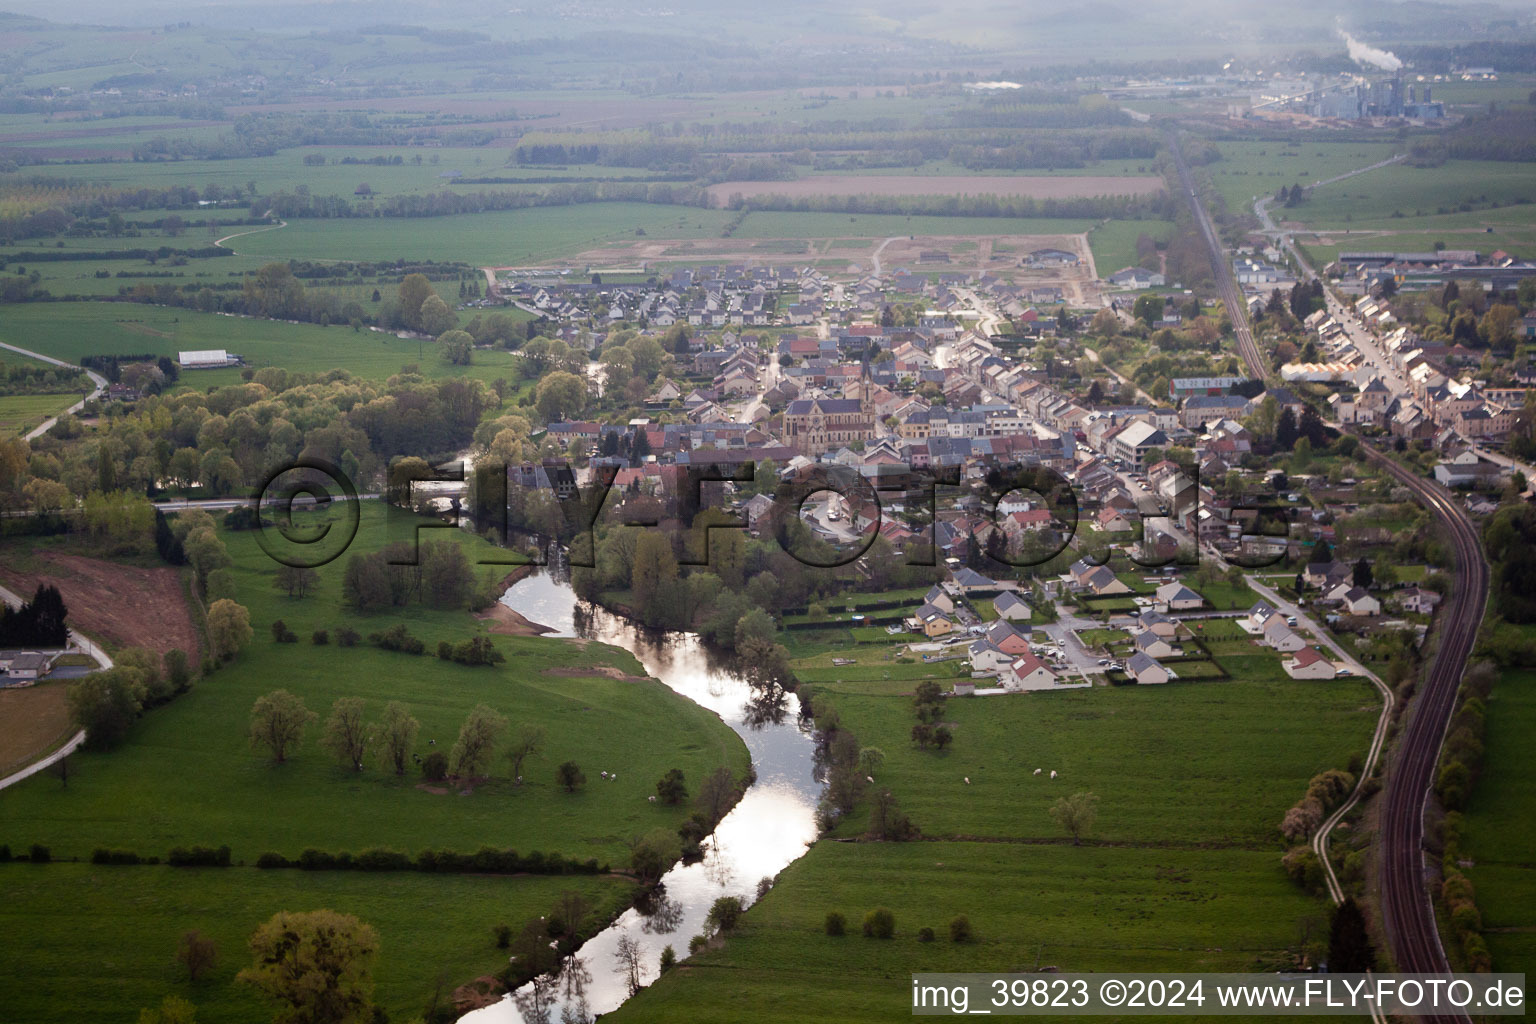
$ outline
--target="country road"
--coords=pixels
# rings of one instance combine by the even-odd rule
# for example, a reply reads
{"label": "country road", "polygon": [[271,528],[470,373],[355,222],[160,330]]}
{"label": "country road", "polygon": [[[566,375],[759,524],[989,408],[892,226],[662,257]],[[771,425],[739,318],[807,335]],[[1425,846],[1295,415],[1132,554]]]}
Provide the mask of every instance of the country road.
{"label": "country road", "polygon": [[[86,369],[84,371],[94,384],[96,389],[88,396],[74,404],[58,415],[50,418],[23,436],[23,440],[30,441],[45,434],[58,420],[60,416],[73,414],[80,411],[86,402],[101,395],[107,387],[108,383],[104,377],[92,370]],[[78,370],[82,368],[50,356],[45,355],[7,343],[0,342],[0,349],[4,349],[53,365],[74,370]]]}

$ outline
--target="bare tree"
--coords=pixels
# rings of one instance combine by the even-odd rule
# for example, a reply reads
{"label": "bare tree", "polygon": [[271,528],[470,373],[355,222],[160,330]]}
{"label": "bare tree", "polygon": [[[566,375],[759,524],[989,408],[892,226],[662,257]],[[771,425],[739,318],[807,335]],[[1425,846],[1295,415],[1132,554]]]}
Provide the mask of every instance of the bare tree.
{"label": "bare tree", "polygon": [[1081,838],[1090,831],[1096,817],[1097,796],[1090,792],[1082,791],[1059,799],[1050,807],[1049,812],[1059,825],[1072,837],[1074,845],[1081,845]]}
{"label": "bare tree", "polygon": [[735,800],[736,790],[735,782],[729,769],[721,766],[703,780],[696,798],[696,805],[712,824],[718,823],[729,810]]}
{"label": "bare tree", "polygon": [[614,955],[617,962],[616,972],[625,980],[631,997],[640,990],[646,969],[643,960],[643,950],[640,944],[627,934],[619,939]]}
{"label": "bare tree", "polygon": [[213,941],[205,937],[198,930],[190,930],[182,936],[175,958],[186,968],[190,981],[196,982],[200,976],[213,968],[217,960],[217,947]]}
{"label": "bare tree", "polygon": [[334,754],[340,762],[358,771],[362,771],[368,734],[363,721],[364,700],[357,697],[341,697],[334,702],[330,714],[325,723],[321,742],[323,746]]}
{"label": "bare tree", "polygon": [[410,714],[406,706],[400,702],[392,701],[385,705],[382,720],[373,728],[373,744],[379,749],[381,762],[398,775],[404,775],[420,725],[419,721]]}
{"label": "bare tree", "polygon": [[506,754],[512,768],[512,777],[517,784],[521,784],[523,763],[529,758],[537,756],[543,749],[545,738],[544,730],[539,726],[528,724],[519,726],[512,739]]}

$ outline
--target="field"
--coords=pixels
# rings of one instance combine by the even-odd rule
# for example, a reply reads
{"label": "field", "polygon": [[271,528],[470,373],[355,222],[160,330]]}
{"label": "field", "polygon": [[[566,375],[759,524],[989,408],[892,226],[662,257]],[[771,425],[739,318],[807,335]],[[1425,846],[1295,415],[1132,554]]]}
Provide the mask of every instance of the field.
{"label": "field", "polygon": [[67,685],[64,681],[44,682],[29,687],[0,689],[0,778],[33,761],[40,755],[55,747],[73,733],[65,700]]}
{"label": "field", "polygon": [[[886,1020],[908,1010],[906,977],[916,970],[1031,970],[1044,964],[1064,970],[1274,970],[1328,919],[1326,904],[1301,892],[1281,872],[1276,823],[1316,771],[1341,766],[1367,743],[1380,705],[1359,680],[1314,687],[1277,679],[1253,658],[1231,658],[1234,680],[1153,687],[1103,687],[1058,694],[948,700],[943,710],[956,738],[947,752],[920,751],[909,742],[911,682],[814,684],[817,705],[831,704],[862,744],[885,751],[875,784],[889,786],[924,837],[911,843],[822,842],[784,872],[767,898],[722,947],[704,952],[615,1013],[618,1021],[697,1021]],[[1100,796],[1098,825],[1083,847],[1072,846],[1046,812],[1054,799],[1082,789]],[[884,943],[858,935],[863,913],[879,905],[896,912],[897,937]],[[969,916],[976,941],[959,947],[947,941],[947,924],[957,913]],[[847,916],[849,936],[828,938],[821,924],[832,909]],[[851,840],[865,829],[858,813],[833,834]],[[919,926],[933,927],[939,939],[929,946],[916,938]],[[1036,766],[1061,772],[1057,781],[1031,774]]]}
{"label": "field", "polygon": [[[0,435],[23,434],[77,402],[82,396],[78,394],[59,395],[49,394],[30,394],[28,395],[0,396]],[[7,356],[15,354],[7,352]]]}
{"label": "field", "polygon": [[724,211],[641,203],[593,203],[407,220],[398,218],[293,221],[284,229],[241,238],[232,243],[239,252],[267,258],[357,260],[427,259],[464,261],[478,265],[499,265],[557,259],[606,242],[635,237],[690,238],[717,237],[731,215]]}
{"label": "field", "polygon": [[[324,372],[338,367],[363,378],[382,379],[399,372],[403,365],[415,364],[426,377],[466,376],[488,381],[499,377],[517,381],[519,357],[510,352],[477,350],[469,367],[453,366],[438,356],[430,344],[370,330],[355,332],[347,327],[288,323],[146,305],[121,303],[39,303],[8,307],[4,324],[0,324],[0,339],[74,363],[87,354],[153,354],[175,356],[179,350],[218,348],[241,354],[251,367],[278,366],[297,372]],[[181,382],[196,387],[220,386],[240,382],[240,369],[188,371]]]}
{"label": "field", "polygon": [[1536,221],[1536,209],[1515,203],[1536,203],[1536,183],[1530,163],[1452,160],[1439,167],[1415,167],[1402,164],[1391,165],[1318,189],[1296,209],[1275,211],[1283,217],[1316,228],[1338,231],[1359,226],[1409,231],[1414,226],[1393,215],[1408,219],[1457,212],[1460,204],[1499,205],[1500,209],[1480,210],[1477,220],[1493,224],[1531,224]]}
{"label": "field", "polygon": [[[505,665],[478,669],[361,646],[311,645],[311,631],[350,624],[365,635],[400,621],[431,648],[485,633],[485,625],[465,612],[409,608],[368,617],[342,608],[339,561],[321,570],[320,586],[306,599],[291,599],[271,586],[273,567],[250,533],[227,533],[239,601],[250,607],[256,639],[235,661],[137,723],[124,747],[106,754],[77,754],[67,788],[46,773],[6,791],[0,839],[15,851],[45,843],[56,860],[85,859],[99,845],[163,858],[171,845],[230,845],[238,868],[214,869],[5,865],[8,924],[35,936],[25,957],[9,957],[0,988],[14,992],[16,976],[48,979],[23,1007],[8,1003],[9,1020],[72,1020],[90,1000],[144,999],[174,986],[173,938],[187,928],[207,928],[224,948],[218,981],[184,990],[199,1004],[212,1001],[211,1021],[249,1020],[249,996],[224,984],[244,958],[241,943],[253,925],[279,909],[352,909],[381,928],[386,954],[379,971],[387,1010],[402,1020],[417,1014],[441,971],[453,985],[502,963],[490,942],[490,925],[542,913],[561,888],[581,888],[613,907],[629,885],[595,878],[426,878],[413,874],[262,872],[250,866],[264,850],[295,857],[307,847],[332,851],[508,848],[554,852],[623,867],[631,839],[655,827],[674,828],[688,811],[647,802],[656,778],[675,765],[692,784],[723,763],[739,776],[748,765],[743,745],[716,716],[648,679],[628,653],[598,645],[497,635]],[[402,700],[422,722],[416,752],[446,751],[470,707],[486,702],[518,724],[536,723],[546,730],[546,749],[524,767],[525,784],[513,786],[504,761],[458,792],[372,767],[360,773],[342,768],[319,746],[317,725],[287,764],[275,765],[246,742],[251,702],[280,685],[323,714],[339,696],[364,696],[371,719],[387,700]],[[403,533],[387,530],[384,510],[368,502],[353,551],[368,551]],[[585,790],[569,795],[553,782],[555,764],[575,758],[592,779]],[[93,985],[91,995],[62,996],[105,965],[127,985],[126,994]],[[449,532],[475,558],[504,556],[469,534]],[[269,626],[281,617],[302,642],[277,646]],[[623,767],[622,781],[600,782],[597,770]],[[41,913],[50,904],[72,908],[62,916]],[[24,550],[48,542],[10,541]]]}
{"label": "field", "polygon": [[1068,176],[944,176],[878,174],[874,175],[813,175],[790,181],[731,181],[710,186],[708,192],[720,205],[736,194],[749,197],[765,195],[807,196],[904,195],[993,195],[1015,197],[1026,196],[1044,199],[1088,197],[1104,195],[1146,195],[1165,189],[1164,179],[1155,176],[1123,177],[1078,175]]}
{"label": "field", "polygon": [[[0,570],[0,582],[17,594],[30,595],[41,582],[57,585],[70,612],[70,625],[109,651],[138,645],[163,653],[177,647],[186,653],[194,666],[201,662],[202,637],[184,598],[181,574],[171,567],[145,568],[84,557],[54,548],[26,552],[13,543]],[[133,594],[133,601],[124,601],[125,594]]]}
{"label": "field", "polygon": [[1528,828],[1536,809],[1536,784],[1529,771],[1529,737],[1536,726],[1536,674],[1529,671],[1506,671],[1495,686],[1488,703],[1485,764],[1466,815],[1466,845],[1475,863],[1467,872],[1477,890],[1477,902],[1484,919],[1484,935],[1494,958],[1494,970],[1531,972],[1536,963],[1536,867],[1531,864]]}
{"label": "field", "polygon": [[[25,930],[29,940],[9,951],[0,974],[9,1022],[32,1024],[81,1020],[131,1021],[140,1007],[155,1006],[170,993],[194,1002],[202,1024],[241,1024],[270,1018],[270,1010],[254,991],[233,979],[252,960],[246,944],[253,929],[278,910],[330,909],[355,915],[378,930],[381,945],[374,972],[378,1002],[394,1021],[420,1018],[440,984],[444,1004],[457,985],[505,966],[506,952],[495,948],[491,928],[504,922],[518,928],[528,919],[548,912],[562,890],[579,891],[606,916],[622,908],[632,891],[629,881],[611,877],[547,877],[425,876],[412,873],[368,874],[345,872],[262,871],[250,866],[225,868],[115,867],[57,863],[45,865],[0,864],[0,885],[6,893],[0,923],[10,931]],[[209,975],[192,984],[173,957],[182,933],[196,929],[216,943],[219,960]]]}
{"label": "field", "polygon": [[1138,262],[1136,243],[1141,234],[1146,233],[1159,243],[1166,243],[1172,239],[1174,227],[1172,222],[1159,220],[1137,221],[1110,220],[1096,226],[1087,234],[1094,261],[1096,276],[1104,278],[1123,268],[1136,266]]}
{"label": "field", "polygon": [[[1308,141],[1289,144],[1279,141],[1217,143],[1222,159],[1203,168],[1224,199],[1229,210],[1236,212],[1250,209],[1254,198],[1276,193],[1281,186],[1307,185],[1374,164],[1399,152],[1401,147],[1394,144],[1357,142],[1335,143]],[[1375,171],[1325,189],[1356,190],[1384,171]],[[1290,217],[1292,210],[1275,210],[1276,214]]]}

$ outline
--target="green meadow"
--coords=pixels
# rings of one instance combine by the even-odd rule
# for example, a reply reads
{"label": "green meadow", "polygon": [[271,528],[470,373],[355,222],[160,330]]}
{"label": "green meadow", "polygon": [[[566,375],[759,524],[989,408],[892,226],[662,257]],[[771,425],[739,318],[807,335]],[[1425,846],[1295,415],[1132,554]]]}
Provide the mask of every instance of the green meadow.
{"label": "green meadow", "polygon": [[1536,673],[1529,671],[1504,671],[1489,697],[1484,765],[1466,813],[1465,845],[1474,863],[1467,873],[1475,887],[1484,925],[1483,933],[1494,958],[1494,970],[1530,972],[1536,965],[1536,866],[1531,863],[1528,827],[1536,813],[1536,782],[1530,774],[1529,738],[1536,729]]}
{"label": "green meadow", "polygon": [[[340,560],[321,570],[321,583],[307,598],[290,598],[271,585],[274,568],[251,533],[226,532],[239,599],[250,608],[255,640],[236,659],[172,702],[145,715],[119,750],[76,754],[67,787],[46,773],[6,791],[0,806],[0,841],[21,852],[37,842],[50,847],[55,864],[0,864],[1,921],[30,937],[0,971],[10,1020],[66,1021],[94,1008],[107,1020],[176,992],[199,1004],[202,1021],[247,1021],[261,1015],[250,993],[228,983],[247,958],[243,945],[253,927],[278,910],[326,907],[356,914],[380,930],[379,998],[395,1020],[419,1015],[440,978],[451,987],[505,963],[490,939],[493,924],[520,924],[547,910],[561,889],[581,890],[606,918],[627,903],[631,882],[611,876],[503,877],[255,869],[254,862],[266,850],[294,857],[307,848],[355,853],[377,846],[414,854],[429,848],[472,852],[484,846],[553,852],[625,868],[630,842],[654,828],[675,829],[689,809],[648,802],[657,778],[677,766],[692,784],[723,764],[739,777],[749,764],[743,745],[716,716],[649,679],[629,653],[602,645],[497,635],[505,664],[474,668],[373,648],[335,646],[338,627],[370,633],[401,621],[429,647],[484,634],[484,625],[465,612],[409,608],[371,616],[342,607]],[[473,787],[427,786],[414,772],[399,778],[371,764],[362,773],[340,767],[318,742],[319,724],[311,725],[296,754],[279,766],[248,745],[249,710],[257,697],[279,687],[290,689],[323,717],[337,696],[362,696],[373,719],[389,699],[403,701],[421,722],[416,752],[448,751],[469,708],[488,703],[516,725],[534,723],[546,731],[546,749],[524,766],[524,785],[514,786],[501,759]],[[98,846],[164,858],[173,845],[230,845],[236,865],[228,868],[100,867],[82,864]],[[221,963],[211,979],[188,985],[171,959],[178,936],[196,927],[219,942]],[[407,513],[392,531],[379,504],[366,503],[353,552],[409,536],[417,520]],[[583,790],[568,794],[554,781],[555,765],[576,759],[590,779]],[[439,531],[475,559],[508,556],[467,533]],[[9,564],[28,565],[32,542],[10,541],[2,557]],[[302,638],[298,644],[275,644],[270,627],[279,617]],[[329,628],[332,643],[315,647],[309,634]],[[115,979],[112,987],[96,984],[104,969]],[[602,781],[603,768],[620,773],[617,782]],[[583,673],[606,667],[624,678]]]}
{"label": "green meadow", "polygon": [[976,236],[1074,234],[1089,230],[1094,222],[1084,219],[1028,218],[886,214],[853,214],[829,212],[792,212],[758,211],[748,214],[734,234],[735,238],[879,238],[901,236]]}
{"label": "green meadow", "polygon": [[[9,307],[0,329],[0,340],[74,363],[87,354],[154,354],[175,357],[179,350],[222,349],[242,355],[250,367],[278,366],[295,372],[322,372],[339,368],[365,378],[382,379],[399,372],[404,365],[416,365],[428,378],[466,376],[488,381],[500,378],[517,381],[519,357],[510,351],[476,350],[470,367],[454,366],[434,352],[433,342],[398,338],[387,332],[281,322],[132,303],[35,303]],[[191,387],[219,386],[240,382],[240,369],[190,370],[180,380]],[[513,317],[526,318],[526,314],[511,310]]]}
{"label": "green meadow", "polygon": [[1144,232],[1159,243],[1166,243],[1172,239],[1174,227],[1172,222],[1157,220],[1135,221],[1109,220],[1097,225],[1087,234],[1098,277],[1105,278],[1123,268],[1135,266],[1138,262],[1136,242]]}
{"label": "green meadow", "polygon": [[[1202,169],[1233,212],[1250,209],[1254,198],[1275,194],[1281,186],[1306,185],[1375,164],[1401,151],[1401,147],[1393,143],[1264,140],[1260,141],[1223,141],[1216,144],[1223,158]],[[1365,174],[1327,188],[1349,189],[1368,180]],[[1288,218],[1292,211],[1283,211]]]}
{"label": "green meadow", "polygon": [[[0,396],[0,437],[25,433],[79,400],[82,395],[77,394],[39,394],[8,396]],[[15,355],[6,351],[7,356]]]}
{"label": "green meadow", "polygon": [[[830,706],[861,743],[885,752],[875,785],[889,787],[923,835],[908,843],[858,841],[868,820],[860,809],[804,857],[784,871],[770,894],[722,944],[698,955],[617,1012],[619,1021],[665,1021],[684,1013],[697,1021],[886,1020],[909,1010],[908,978],[913,971],[1148,970],[1274,970],[1326,921],[1328,908],[1284,877],[1277,823],[1314,774],[1364,752],[1380,706],[1360,680],[1315,685],[1285,680],[1274,657],[1235,654],[1224,659],[1232,681],[1117,687],[1004,697],[950,698],[941,715],[956,737],[947,751],[919,750],[910,741],[912,679],[871,680],[849,668],[815,668],[809,690],[818,709]],[[1055,799],[1084,789],[1099,796],[1097,824],[1082,847],[1073,846],[1048,813]],[[862,915],[878,905],[894,910],[898,932],[890,942],[860,936]],[[958,945],[948,941],[948,923],[959,913],[969,916],[975,941]],[[835,909],[850,922],[847,937],[827,937],[823,917]],[[919,941],[921,927],[933,928],[936,942]]]}

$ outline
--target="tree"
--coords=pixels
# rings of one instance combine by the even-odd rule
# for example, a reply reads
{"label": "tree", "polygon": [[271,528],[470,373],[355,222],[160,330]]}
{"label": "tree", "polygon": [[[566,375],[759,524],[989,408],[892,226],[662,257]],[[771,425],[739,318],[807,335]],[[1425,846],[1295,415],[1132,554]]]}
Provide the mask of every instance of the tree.
{"label": "tree", "polygon": [[1117,337],[1120,332],[1120,319],[1113,309],[1104,308],[1098,311],[1090,322],[1089,333],[1099,338],[1110,338]]}
{"label": "tree", "polygon": [[140,674],[132,668],[119,667],[85,676],[68,687],[66,698],[72,723],[86,732],[87,748],[98,750],[111,749],[123,740],[140,712],[145,690]]}
{"label": "tree", "polygon": [[683,771],[678,768],[672,768],[656,783],[656,795],[663,802],[669,805],[675,805],[687,798],[687,790]]}
{"label": "tree", "polygon": [[215,657],[220,660],[228,660],[253,639],[254,633],[250,625],[249,612],[245,607],[227,598],[214,601],[207,614],[207,629]]}
{"label": "tree", "polygon": [[196,1024],[196,1006],[189,1001],[175,995],[167,995],[158,1008],[142,1008],[137,1019],[137,1024]]}
{"label": "tree", "polygon": [[424,301],[419,312],[419,330],[435,337],[441,336],[453,330],[457,323],[457,316],[440,296],[433,294]]}
{"label": "tree", "polygon": [[309,711],[300,697],[284,689],[279,689],[257,699],[252,708],[250,738],[253,749],[266,749],[277,763],[285,762],[289,753],[296,749],[306,726],[319,716]]}
{"label": "tree", "polygon": [[1365,917],[1354,898],[1349,895],[1335,910],[1331,922],[1327,960],[1329,973],[1363,973],[1374,969],[1376,965],[1375,951],[1368,934]]}
{"label": "tree", "polygon": [[867,937],[889,939],[894,936],[895,920],[893,912],[885,908],[878,908],[868,912],[864,918],[863,927],[863,934]]}
{"label": "tree", "polygon": [[1165,301],[1161,295],[1150,293],[1143,293],[1137,297],[1134,302],[1132,312],[1134,317],[1149,326],[1156,320],[1163,316]]}
{"label": "tree", "polygon": [[568,793],[572,793],[585,784],[586,778],[578,764],[573,761],[566,761],[557,768],[556,777],[557,784],[563,787]]}
{"label": "tree", "polygon": [[706,919],[706,926],[717,932],[731,931],[737,924],[744,910],[741,897],[727,895],[719,897],[712,904]]}
{"label": "tree", "polygon": [[456,329],[445,332],[437,339],[444,359],[453,365],[471,365],[474,340],[472,336],[465,331]]}
{"label": "tree", "polygon": [[728,768],[721,766],[705,778],[695,799],[695,806],[711,825],[720,821],[735,802],[737,794],[734,778]]}
{"label": "tree", "polygon": [[217,948],[215,943],[197,930],[192,930],[183,934],[176,953],[176,959],[187,971],[190,980],[195,983],[201,975],[212,969],[217,960]]}
{"label": "tree", "polygon": [[956,943],[970,942],[973,934],[967,915],[957,915],[950,923],[949,928],[951,940]]}
{"label": "tree", "polygon": [[420,328],[422,306],[428,298],[436,294],[430,282],[423,274],[413,273],[403,278],[399,286],[398,295],[401,317],[407,326],[414,328]]}
{"label": "tree", "polygon": [[543,749],[545,741],[545,733],[542,727],[526,723],[518,727],[505,755],[511,764],[513,779],[517,785],[521,785],[523,764],[529,758],[537,756]]}
{"label": "tree", "polygon": [[357,697],[340,697],[333,703],[332,710],[323,727],[322,745],[333,753],[341,763],[357,771],[362,771],[368,735],[363,719],[364,700]]}
{"label": "tree", "polygon": [[298,566],[282,565],[274,576],[273,584],[277,589],[285,590],[290,597],[303,598],[309,589],[318,583],[319,575],[314,569]]}
{"label": "tree", "polygon": [[1049,812],[1059,825],[1072,837],[1074,845],[1081,845],[1081,838],[1090,831],[1096,817],[1097,796],[1089,792],[1083,791],[1059,799],[1050,807]]}
{"label": "tree", "polygon": [[1352,581],[1355,586],[1368,589],[1373,583],[1373,571],[1370,563],[1365,556],[1361,556],[1352,569]]}
{"label": "tree", "polygon": [[579,415],[585,407],[588,397],[586,381],[575,374],[564,371],[556,371],[544,375],[535,388],[535,408],[546,423],[560,422]]}
{"label": "tree", "polygon": [[631,850],[631,868],[643,883],[652,883],[658,880],[681,855],[681,846],[678,835],[673,829],[659,828],[653,830],[633,844]]}
{"label": "tree", "polygon": [[1278,450],[1287,451],[1293,447],[1298,437],[1296,418],[1294,412],[1289,405],[1280,410],[1275,422],[1274,440]]}
{"label": "tree", "polygon": [[496,741],[507,725],[506,718],[485,704],[478,704],[470,713],[461,727],[458,737],[450,754],[450,770],[455,776],[466,778],[474,776],[490,758]]}
{"label": "tree", "polygon": [[352,555],[348,560],[343,577],[343,597],[348,604],[360,611],[373,611],[388,607],[392,602],[392,592],[387,565],[382,557],[375,553],[368,555]]}
{"label": "tree", "polygon": [[398,775],[404,774],[420,724],[409,712],[406,706],[400,702],[392,701],[385,706],[381,720],[373,728],[373,744],[379,751],[381,763]]}
{"label": "tree", "polygon": [[257,929],[249,942],[256,961],[237,975],[239,981],[251,985],[279,1004],[275,1024],[365,1024],[374,1018],[372,964],[380,946],[375,930],[352,916],[324,909],[305,913],[279,912]]}

